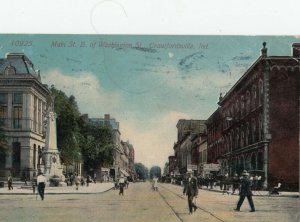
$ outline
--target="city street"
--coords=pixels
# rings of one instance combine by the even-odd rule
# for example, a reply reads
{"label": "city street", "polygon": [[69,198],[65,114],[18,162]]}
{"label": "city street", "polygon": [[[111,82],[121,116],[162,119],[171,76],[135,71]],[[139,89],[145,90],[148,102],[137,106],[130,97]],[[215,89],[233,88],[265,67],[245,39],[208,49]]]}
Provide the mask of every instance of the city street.
{"label": "city street", "polygon": [[151,184],[147,182],[131,183],[128,189],[125,189],[124,196],[119,196],[118,190],[110,190],[106,192],[96,193],[66,194],[52,193],[46,194],[44,202],[39,197],[36,201],[36,196],[32,194],[22,195],[0,195],[0,215],[1,221],[9,222],[20,221],[24,222],[41,221],[53,221],[57,222],[64,221],[90,221],[163,221],[202,221],[217,222],[221,221],[228,222],[239,222],[243,221],[248,222],[256,221],[265,222],[290,222],[294,222],[299,221],[299,198],[278,196],[253,196],[254,202],[257,211],[250,214],[248,204],[246,199],[239,213],[233,210],[238,199],[238,195],[230,195],[204,190],[199,190],[197,201],[198,210],[191,215],[188,214],[188,210],[186,196],[182,196],[182,187],[169,184],[159,184],[159,192],[151,190]]}

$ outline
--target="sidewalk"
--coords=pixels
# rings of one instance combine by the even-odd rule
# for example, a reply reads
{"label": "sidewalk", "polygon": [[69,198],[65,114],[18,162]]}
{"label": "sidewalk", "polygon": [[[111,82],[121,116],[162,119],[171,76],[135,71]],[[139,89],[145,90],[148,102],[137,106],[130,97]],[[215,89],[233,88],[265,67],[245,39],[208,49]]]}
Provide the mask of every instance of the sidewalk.
{"label": "sidewalk", "polygon": [[[93,184],[95,183],[90,183],[89,186],[79,186],[79,188],[77,191],[75,185],[71,186],[57,187],[52,187],[46,186],[45,190],[45,194],[54,194],[52,195],[61,194],[89,194],[102,193],[112,189],[114,187],[114,183],[99,183]],[[14,186],[14,190],[8,190],[7,186],[3,188],[0,188],[0,195],[30,195],[34,194],[32,188],[31,189],[27,188],[21,188],[21,186]],[[37,189],[36,187],[36,191],[37,193]]]}
{"label": "sidewalk", "polygon": [[[286,191],[279,192],[279,195],[273,194],[271,194],[270,196],[269,191],[252,191],[254,197],[255,196],[262,196],[279,197],[290,197],[299,198],[299,192],[284,192]],[[199,189],[215,192],[223,193],[223,191],[218,187],[214,187],[213,189],[207,188],[204,185],[203,187]],[[228,192],[224,192],[224,195],[238,195],[238,191],[237,190],[235,194],[232,194],[232,190],[230,189],[229,188]]]}

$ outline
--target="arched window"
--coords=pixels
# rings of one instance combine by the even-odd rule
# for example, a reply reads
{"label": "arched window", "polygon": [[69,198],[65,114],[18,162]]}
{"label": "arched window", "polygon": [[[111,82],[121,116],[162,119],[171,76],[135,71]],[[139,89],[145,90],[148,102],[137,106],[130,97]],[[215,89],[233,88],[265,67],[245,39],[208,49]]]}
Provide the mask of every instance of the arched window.
{"label": "arched window", "polygon": [[250,111],[250,93],[248,90],[246,93],[246,113],[248,114]]}
{"label": "arched window", "polygon": [[264,134],[263,131],[264,133],[263,128],[263,120],[262,115],[259,115],[259,140],[263,140],[263,136]]}
{"label": "arched window", "polygon": [[252,153],[251,160],[251,170],[256,170],[256,157],[255,153]]}
{"label": "arched window", "polygon": [[15,75],[16,74],[16,70],[15,67],[14,67],[10,65],[9,65],[5,68],[4,73],[6,75]]}
{"label": "arched window", "polygon": [[243,125],[242,124],[240,131],[241,129],[241,135],[240,144],[241,148],[244,147],[245,141],[245,134]]}
{"label": "arched window", "polygon": [[262,105],[263,99],[263,82],[260,78],[259,83],[259,105]]}
{"label": "arched window", "polygon": [[263,166],[264,162],[263,164],[264,160],[263,153],[261,152],[259,152],[257,158],[257,169],[259,170],[263,170]]}
{"label": "arched window", "polygon": [[242,117],[245,113],[245,105],[244,96],[241,96],[241,115]]}
{"label": "arched window", "polygon": [[234,113],[236,113],[236,117],[239,118],[240,115],[239,110],[239,101],[237,100],[235,104],[235,108],[236,112]]}
{"label": "arched window", "polygon": [[255,119],[252,119],[252,124],[251,128],[252,132],[252,143],[255,143],[256,141],[256,124]]}
{"label": "arched window", "polygon": [[247,122],[245,132],[245,145],[248,146],[250,141],[249,140],[250,134],[249,125]]}
{"label": "arched window", "polygon": [[254,85],[253,84],[252,89],[251,102],[251,106],[252,110],[256,108],[256,98],[257,100],[256,86]]}
{"label": "arched window", "polygon": [[239,143],[240,138],[239,127],[238,129],[237,127],[236,132],[235,139],[236,137],[235,145],[235,149],[238,149],[240,145],[240,141]]}

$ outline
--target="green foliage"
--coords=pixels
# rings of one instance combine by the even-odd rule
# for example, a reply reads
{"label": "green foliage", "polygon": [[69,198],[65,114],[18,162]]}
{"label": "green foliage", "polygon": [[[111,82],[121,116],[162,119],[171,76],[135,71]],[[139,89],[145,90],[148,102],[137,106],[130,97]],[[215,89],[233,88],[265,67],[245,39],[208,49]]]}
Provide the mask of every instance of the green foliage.
{"label": "green foliage", "polygon": [[150,173],[150,178],[152,179],[154,177],[161,177],[161,168],[158,166],[153,166],[152,168],[151,166]]}
{"label": "green foliage", "polygon": [[51,94],[54,98],[54,110],[57,115],[57,141],[58,149],[60,150],[62,163],[67,164],[72,164],[73,161],[79,160],[80,156],[80,150],[79,141],[81,136],[80,133],[80,129],[78,123],[80,117],[80,113],[74,96],[67,97],[65,93],[59,90],[58,91],[53,85],[50,90]]}
{"label": "green foliage", "polygon": [[84,165],[87,171],[91,168],[96,169],[104,165],[109,165],[113,163],[113,142],[112,131],[110,128],[103,126],[95,126],[82,117],[75,98],[74,96],[67,97],[65,93],[57,89],[52,85],[50,89],[52,97],[54,97],[54,110],[57,115],[57,142],[62,162],[67,165],[71,164],[75,161],[84,160]]}
{"label": "green foliage", "polygon": [[105,165],[111,165],[113,162],[113,139],[112,130],[108,127],[104,126],[94,125],[90,123],[85,123],[81,130],[83,137],[81,143],[82,153],[85,163],[84,163],[86,170],[91,169],[97,169]]}
{"label": "green foliage", "polygon": [[135,171],[138,177],[138,178],[143,180],[148,179],[149,172],[147,167],[146,167],[141,163],[135,163],[134,165]]}

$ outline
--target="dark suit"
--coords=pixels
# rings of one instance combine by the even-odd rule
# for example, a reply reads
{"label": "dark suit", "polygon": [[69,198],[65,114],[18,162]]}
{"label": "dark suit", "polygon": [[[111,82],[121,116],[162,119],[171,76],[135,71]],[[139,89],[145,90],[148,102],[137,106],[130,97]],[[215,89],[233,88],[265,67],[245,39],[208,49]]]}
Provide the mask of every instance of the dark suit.
{"label": "dark suit", "polygon": [[241,180],[241,184],[240,191],[239,195],[240,195],[239,201],[238,201],[236,210],[240,210],[240,208],[246,196],[247,198],[252,211],[255,211],[254,202],[253,204],[251,188],[251,183],[247,176],[243,176]]}
{"label": "dark suit", "polygon": [[193,213],[193,207],[195,211],[197,209],[197,207],[193,202],[193,198],[197,196],[198,194],[197,179],[194,177],[190,177],[186,180],[183,193],[187,195],[188,197],[188,204],[190,213]]}

